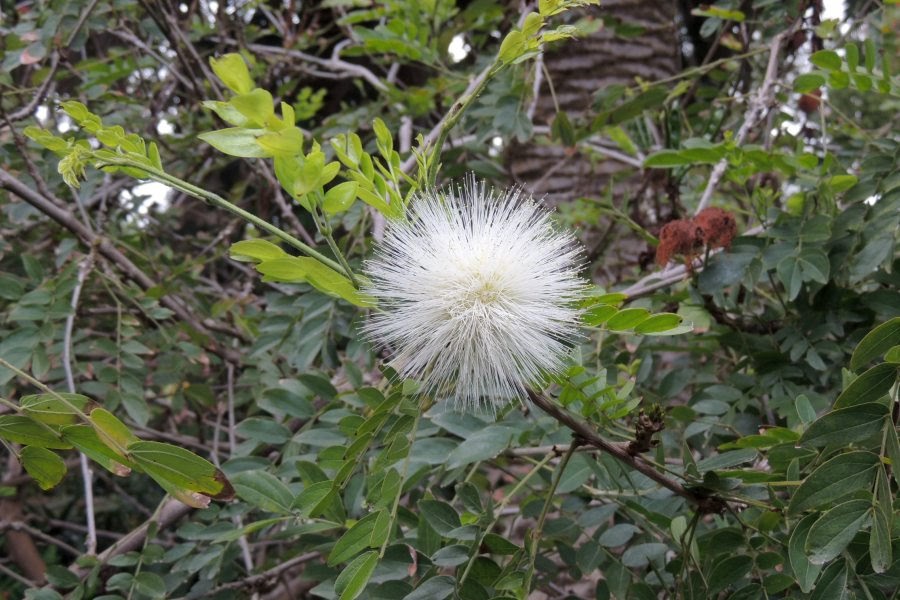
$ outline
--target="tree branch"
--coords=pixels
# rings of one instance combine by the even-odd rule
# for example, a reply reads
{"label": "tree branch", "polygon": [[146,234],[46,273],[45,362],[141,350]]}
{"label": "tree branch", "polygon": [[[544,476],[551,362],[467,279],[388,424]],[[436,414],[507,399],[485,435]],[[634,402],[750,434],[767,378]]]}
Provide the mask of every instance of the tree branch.
{"label": "tree branch", "polygon": [[[95,248],[98,253],[113,264],[128,278],[145,290],[155,287],[156,283],[108,240],[90,231],[67,210],[43,195],[37,192],[4,170],[0,170],[0,187],[7,190],[33,206],[73,233],[88,247]],[[239,353],[218,343],[212,335],[210,330],[199,318],[195,316],[181,299],[172,294],[168,294],[160,298],[160,303],[174,312],[177,317],[208,338],[206,348],[211,352],[230,362],[240,365],[241,357]],[[245,341],[244,336],[235,330],[231,334]]]}
{"label": "tree branch", "polygon": [[618,443],[605,440],[585,423],[579,420],[544,395],[533,390],[528,390],[529,400],[547,414],[569,429],[584,443],[605,452],[618,461],[628,466],[693,504],[699,512],[704,514],[718,512],[725,508],[724,501],[714,496],[708,496],[686,488],[680,483],[660,472],[640,455],[629,451],[629,443]]}
{"label": "tree branch", "polygon": [[[778,81],[779,54],[784,40],[793,35],[796,23],[788,29],[775,36],[772,40],[768,63],[763,81],[756,93],[750,100],[744,120],[734,138],[735,144],[739,146],[745,141],[749,133],[758,126],[768,112],[774,93],[774,88]],[[727,158],[723,158],[715,166],[710,174],[706,187],[699,201],[695,215],[707,207],[727,168],[728,162]]]}

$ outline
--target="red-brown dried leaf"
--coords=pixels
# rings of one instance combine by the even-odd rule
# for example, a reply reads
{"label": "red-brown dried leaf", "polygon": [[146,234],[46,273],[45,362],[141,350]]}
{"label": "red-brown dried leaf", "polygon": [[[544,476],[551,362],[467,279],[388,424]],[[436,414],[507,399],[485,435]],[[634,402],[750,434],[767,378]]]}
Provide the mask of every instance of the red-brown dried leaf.
{"label": "red-brown dried leaf", "polygon": [[672,221],[664,225],[660,233],[656,256],[657,263],[662,266],[666,265],[675,255],[683,255],[689,262],[703,245],[702,234],[696,224],[689,220],[680,219]]}
{"label": "red-brown dried leaf", "polygon": [[698,213],[693,220],[700,233],[702,242],[710,248],[729,248],[737,232],[735,217],[729,212],[717,207],[708,207]]}

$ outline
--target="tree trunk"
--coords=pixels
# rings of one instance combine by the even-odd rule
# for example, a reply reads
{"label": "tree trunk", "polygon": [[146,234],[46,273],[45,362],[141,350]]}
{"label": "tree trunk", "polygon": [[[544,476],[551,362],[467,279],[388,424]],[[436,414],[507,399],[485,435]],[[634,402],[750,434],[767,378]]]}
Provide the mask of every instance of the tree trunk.
{"label": "tree trunk", "polygon": [[[554,93],[560,109],[573,122],[590,114],[596,93],[616,84],[632,86],[639,80],[652,82],[674,75],[679,71],[680,59],[675,0],[648,2],[640,0],[604,0],[601,6],[592,8],[588,14],[604,21],[604,27],[588,37],[550,47],[543,58],[548,77],[541,75],[533,118],[535,126],[550,125],[557,114]],[[665,181],[645,180],[645,174],[633,165],[613,158],[593,156],[537,136],[528,142],[511,144],[506,156],[507,164],[512,179],[552,206],[581,197],[600,198],[606,196],[612,183],[613,197],[628,204],[626,213],[643,212],[636,220],[652,227],[659,218],[658,212],[641,200],[663,197]],[[647,250],[645,242],[632,235],[632,239],[618,239],[614,248],[604,249],[604,263],[595,274],[600,281],[618,280],[625,270],[639,262],[638,256]],[[590,249],[604,243],[615,224],[598,223],[595,231],[583,237],[593,259],[598,253]],[[616,25],[636,26],[643,30],[638,36],[626,37],[616,34]]]}

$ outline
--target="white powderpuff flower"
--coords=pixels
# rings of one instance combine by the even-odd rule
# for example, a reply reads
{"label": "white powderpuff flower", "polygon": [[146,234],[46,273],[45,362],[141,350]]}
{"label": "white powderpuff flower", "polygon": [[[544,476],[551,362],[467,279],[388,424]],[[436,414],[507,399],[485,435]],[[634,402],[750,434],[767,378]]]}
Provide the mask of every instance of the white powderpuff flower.
{"label": "white powderpuff flower", "polygon": [[572,235],[555,228],[548,213],[518,189],[497,194],[472,178],[462,187],[416,194],[411,202],[406,219],[391,222],[365,271],[370,281],[364,290],[379,303],[363,330],[368,337],[395,354],[390,365],[403,377],[420,380],[426,394],[449,397],[461,408],[475,408],[485,403],[494,411],[512,398],[524,399],[526,387],[545,374],[560,370],[571,340],[577,336],[578,300],[586,285],[579,277],[580,250]]}

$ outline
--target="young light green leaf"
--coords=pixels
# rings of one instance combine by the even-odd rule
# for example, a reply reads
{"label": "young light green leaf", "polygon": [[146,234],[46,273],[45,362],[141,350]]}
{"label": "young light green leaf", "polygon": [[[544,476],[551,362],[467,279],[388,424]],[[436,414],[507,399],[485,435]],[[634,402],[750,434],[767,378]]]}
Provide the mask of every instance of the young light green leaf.
{"label": "young light green leaf", "polygon": [[232,91],[237,94],[244,94],[248,93],[253,89],[255,84],[250,76],[249,71],[245,62],[241,55],[236,53],[229,53],[219,58],[211,57],[209,58],[210,65],[217,77]]}
{"label": "young light green leaf", "polygon": [[347,210],[352,204],[356,198],[359,187],[358,183],[354,181],[349,181],[337,185],[333,187],[326,192],[324,201],[322,206],[325,211],[330,214],[336,214]]}
{"label": "young light green leaf", "polygon": [[27,473],[33,478],[43,490],[48,490],[56,486],[62,479],[66,472],[65,462],[56,454],[45,448],[34,446],[26,446],[19,452],[19,459]]}
{"label": "young light green leaf", "polygon": [[257,270],[270,280],[288,282],[307,282],[324,293],[341,298],[357,306],[370,306],[371,302],[368,298],[357,290],[349,279],[315,259],[307,257],[288,257],[266,260],[257,265]]}
{"label": "young light green leaf", "polygon": [[507,35],[501,44],[498,54],[498,60],[503,63],[510,63],[523,54],[525,50],[526,37],[521,31],[515,30],[511,30]]}
{"label": "young light green leaf", "polygon": [[233,127],[199,134],[198,138],[208,143],[221,152],[230,156],[256,158],[265,158],[273,155],[265,149],[258,143],[257,138],[267,132],[263,129],[251,129],[240,127]]}
{"label": "young light green leaf", "polygon": [[296,127],[290,127],[277,131],[269,132],[258,137],[256,141],[263,149],[273,156],[284,155],[289,156],[293,156],[302,152],[303,146],[303,135],[300,129]]}
{"label": "young light green leaf", "polygon": [[262,128],[266,126],[271,118],[274,114],[274,107],[272,95],[266,90],[260,88],[256,88],[249,92],[237,95],[230,100],[230,104],[239,112],[249,120],[251,126]]}
{"label": "young light green leaf", "polygon": [[243,240],[235,243],[230,247],[229,252],[232,259],[244,262],[258,262],[286,257],[289,255],[277,245],[261,239],[253,239],[251,240]]}

